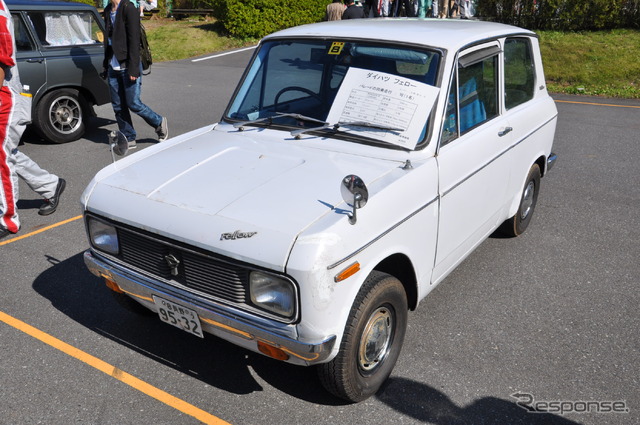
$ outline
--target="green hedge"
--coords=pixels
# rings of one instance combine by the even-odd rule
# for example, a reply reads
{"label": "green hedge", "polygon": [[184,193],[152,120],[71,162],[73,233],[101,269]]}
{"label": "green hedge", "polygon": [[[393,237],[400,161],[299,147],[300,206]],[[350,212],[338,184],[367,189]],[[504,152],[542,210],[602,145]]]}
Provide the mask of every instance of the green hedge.
{"label": "green hedge", "polygon": [[234,0],[211,2],[218,3],[219,14],[218,18],[222,23],[225,29],[231,36],[245,39],[260,38],[270,33],[286,28],[323,20],[328,0]]}
{"label": "green hedge", "polygon": [[82,3],[90,5],[96,6],[96,4],[95,0],[64,0],[67,1]]}
{"label": "green hedge", "polygon": [[620,28],[640,28],[640,1],[636,0],[494,0],[477,0],[477,14],[484,19],[488,19],[532,29],[555,30],[596,30]]}

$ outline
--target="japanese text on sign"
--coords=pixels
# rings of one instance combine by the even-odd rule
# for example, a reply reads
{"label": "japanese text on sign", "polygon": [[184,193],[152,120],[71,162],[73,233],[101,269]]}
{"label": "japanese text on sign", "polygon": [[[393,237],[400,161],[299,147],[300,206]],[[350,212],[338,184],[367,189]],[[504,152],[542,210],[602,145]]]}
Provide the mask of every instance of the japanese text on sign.
{"label": "japanese text on sign", "polygon": [[349,68],[327,118],[327,122],[334,123],[363,122],[371,125],[399,129],[395,131],[362,129],[359,134],[411,149],[418,143],[422,131],[436,99],[439,89],[435,87],[413,80],[391,74],[356,68]]}

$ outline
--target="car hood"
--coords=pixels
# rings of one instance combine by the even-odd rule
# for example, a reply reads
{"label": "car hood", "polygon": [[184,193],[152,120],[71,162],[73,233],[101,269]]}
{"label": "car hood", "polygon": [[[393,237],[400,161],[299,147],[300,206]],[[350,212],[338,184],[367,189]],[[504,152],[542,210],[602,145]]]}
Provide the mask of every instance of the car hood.
{"label": "car hood", "polygon": [[[356,161],[353,154],[334,152],[283,142],[282,132],[256,130],[242,133],[213,130],[156,145],[117,162],[98,174],[83,196],[87,210],[135,227],[244,261],[283,271],[291,248],[299,234],[322,217],[335,211],[336,207],[343,203],[340,192],[341,181],[347,174],[358,174],[368,185],[398,167],[398,161],[359,157]],[[336,220],[346,219],[345,214],[334,214],[328,225]],[[259,139],[252,134],[263,133]],[[278,139],[268,134],[279,134]]]}

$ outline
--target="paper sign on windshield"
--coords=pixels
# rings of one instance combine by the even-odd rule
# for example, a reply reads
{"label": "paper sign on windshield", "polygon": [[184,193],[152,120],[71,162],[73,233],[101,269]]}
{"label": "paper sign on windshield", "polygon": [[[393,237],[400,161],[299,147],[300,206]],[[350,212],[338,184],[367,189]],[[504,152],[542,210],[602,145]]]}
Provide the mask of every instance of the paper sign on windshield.
{"label": "paper sign on windshield", "polygon": [[406,78],[386,73],[350,67],[345,77],[326,120],[330,123],[350,123],[359,122],[394,130],[376,129],[353,126],[341,126],[340,131],[356,132],[361,135],[397,145],[410,149],[415,148],[439,92],[438,88]]}

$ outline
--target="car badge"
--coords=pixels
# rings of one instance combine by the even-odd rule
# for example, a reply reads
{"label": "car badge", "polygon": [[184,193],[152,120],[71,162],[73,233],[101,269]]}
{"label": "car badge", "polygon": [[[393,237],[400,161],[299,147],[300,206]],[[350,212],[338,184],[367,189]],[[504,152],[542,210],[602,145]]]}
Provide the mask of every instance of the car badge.
{"label": "car badge", "polygon": [[173,254],[169,254],[169,255],[164,256],[164,258],[166,262],[170,269],[171,275],[173,276],[177,276],[178,274],[178,269],[180,262]]}
{"label": "car badge", "polygon": [[250,238],[257,234],[259,232],[242,232],[238,230],[234,231],[236,232],[230,233],[222,233],[220,237],[220,240],[234,240],[246,238]]}

